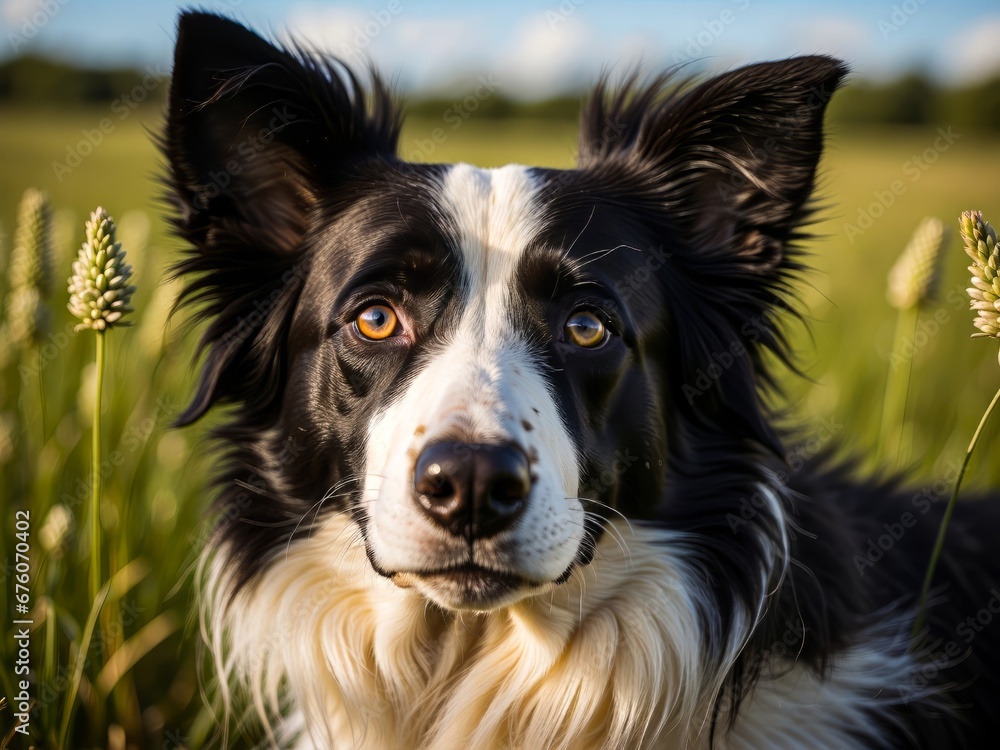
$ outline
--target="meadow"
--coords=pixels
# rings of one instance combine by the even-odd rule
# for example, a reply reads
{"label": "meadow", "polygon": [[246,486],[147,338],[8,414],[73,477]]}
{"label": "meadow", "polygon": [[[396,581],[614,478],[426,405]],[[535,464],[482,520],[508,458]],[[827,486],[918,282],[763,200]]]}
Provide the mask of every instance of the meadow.
{"label": "meadow", "polygon": [[[167,230],[157,177],[163,166],[149,134],[160,129],[160,109],[151,104],[121,116],[108,110],[0,109],[0,295],[8,292],[5,276],[18,203],[26,187],[46,189],[53,205],[57,277],[51,331],[37,347],[21,351],[0,340],[0,560],[1,662],[0,695],[14,696],[12,618],[14,510],[30,509],[32,536],[32,663],[35,673],[32,737],[39,747],[56,747],[78,647],[92,604],[87,588],[88,544],[87,519],[94,370],[94,335],[74,332],[63,283],[83,237],[83,221],[101,204],[119,221],[119,237],[135,270],[134,326],[110,332],[104,404],[103,532],[115,579],[109,598],[114,616],[103,621],[89,648],[67,747],[200,747],[213,735],[214,721],[199,688],[192,572],[204,526],[215,457],[202,440],[212,421],[178,431],[169,426],[192,392],[196,332],[168,313],[178,285],[167,280],[167,269],[178,256],[178,245]],[[826,449],[857,458],[868,471],[905,467],[915,485],[950,480],[987,402],[1000,385],[996,342],[970,339],[967,258],[959,246],[956,219],[962,210],[976,209],[1000,222],[1000,140],[942,127],[861,131],[833,127],[819,187],[825,208],[806,247],[813,270],[800,283],[805,325],[790,321],[788,329],[803,377],[785,374],[786,396],[774,399],[801,440],[789,447],[790,467]],[[902,452],[880,443],[879,428],[887,372],[906,363],[890,359],[898,314],[886,301],[886,275],[921,218],[939,216],[952,230],[938,297],[924,308],[904,359],[912,359]],[[488,167],[513,162],[565,167],[573,163],[576,129],[564,121],[478,120],[473,116],[454,129],[444,119],[424,118],[407,123],[400,150],[403,156],[428,161],[467,161]],[[1000,462],[995,461],[998,424],[989,425],[965,481],[970,488],[1000,485]],[[0,709],[0,748],[14,723],[10,705]]]}

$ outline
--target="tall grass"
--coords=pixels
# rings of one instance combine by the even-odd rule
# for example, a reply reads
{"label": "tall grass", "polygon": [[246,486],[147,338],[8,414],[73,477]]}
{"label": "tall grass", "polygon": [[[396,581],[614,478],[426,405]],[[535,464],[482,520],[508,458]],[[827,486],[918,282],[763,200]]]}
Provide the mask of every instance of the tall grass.
{"label": "tall grass", "polygon": [[[9,568],[14,508],[31,509],[34,694],[33,739],[42,747],[83,747],[122,747],[123,738],[141,748],[202,747],[215,729],[199,695],[190,573],[199,543],[213,459],[195,447],[210,424],[177,431],[168,428],[192,390],[194,336],[183,336],[167,315],[178,288],[163,279],[177,251],[157,206],[156,153],[143,127],[158,128],[160,112],[139,109],[69,174],[58,180],[50,167],[85,130],[107,114],[99,110],[61,113],[0,110],[0,226],[13,230],[19,198],[30,185],[47,190],[52,206],[53,262],[62,275],[84,238],[84,218],[98,200],[118,217],[118,235],[136,271],[135,327],[125,335],[107,336],[101,404],[94,397],[98,377],[92,332],[77,332],[58,286],[48,302],[50,329],[31,349],[0,346],[0,555],[9,565],[0,571],[2,612],[11,612]],[[840,136],[825,163],[827,219],[815,229],[822,237],[809,245],[817,270],[803,287],[803,300],[813,316],[812,334],[792,328],[793,349],[815,382],[787,381],[802,423],[826,416],[845,427],[837,434],[848,450],[882,461],[874,452],[895,314],[884,298],[884,277],[917,216],[954,216],[969,205],[1000,205],[1000,187],[987,166],[1000,160],[1000,143],[966,135],[862,234],[849,241],[842,227],[873,202],[873,193],[905,175],[903,164],[933,141],[933,128],[922,132]],[[946,394],[997,387],[995,354],[968,345],[964,270],[951,263],[946,270],[938,300],[921,317],[938,325],[910,355],[913,369],[906,412],[912,435],[915,482],[943,476],[949,461],[961,455],[979,416]],[[491,164],[513,161],[569,166],[576,133],[563,125],[478,123],[473,117],[427,158]],[[96,599],[111,616],[94,615],[88,530],[101,529],[107,570]],[[93,479],[91,425],[99,417],[102,433],[100,525],[87,521]],[[971,461],[966,482],[1000,484],[1000,463]],[[440,122],[412,121],[403,135],[401,151],[407,155]],[[12,641],[0,639],[0,694],[11,695]],[[9,292],[9,275],[0,273],[0,295]],[[0,739],[11,713],[0,709]]]}
{"label": "tall grass", "polygon": [[880,449],[890,461],[903,468],[909,462],[909,448],[906,426],[906,409],[913,366],[912,353],[915,349],[917,327],[922,309],[935,301],[939,284],[942,253],[948,243],[950,232],[940,219],[928,216],[918,226],[900,257],[889,272],[887,298],[890,304],[899,311],[889,358],[889,372],[882,409]]}
{"label": "tall grass", "polygon": [[[26,186],[47,187],[51,200],[53,264],[63,280],[84,237],[84,219],[98,197],[119,215],[119,237],[136,267],[137,285],[144,289],[131,332],[105,335],[104,390],[98,407],[94,332],[75,332],[64,286],[57,283],[46,303],[51,325],[33,348],[12,347],[0,333],[0,338],[0,455],[0,607],[9,624],[14,509],[30,508],[32,572],[32,740],[40,747],[114,747],[122,737],[137,747],[200,747],[212,729],[198,692],[196,640],[184,626],[190,622],[190,576],[205,499],[209,461],[190,449],[202,428],[180,433],[168,429],[192,387],[190,339],[179,337],[167,320],[177,285],[164,282],[170,257],[155,201],[155,152],[143,128],[158,116],[151,110],[127,122],[62,183],[50,171],[50,163],[94,116],[81,112],[54,129],[51,115],[0,112],[0,214],[4,228],[17,227],[16,206]],[[0,643],[0,695],[13,696],[13,646],[7,625]],[[103,608],[94,609],[92,560],[105,560],[99,579]],[[101,458],[92,466],[91,426],[101,420]],[[101,483],[98,525],[88,522],[95,479]],[[12,707],[0,712],[0,744],[12,724]],[[3,237],[0,269],[7,269],[12,237]],[[11,277],[0,273],[0,295],[6,300]],[[104,541],[99,557],[89,532],[99,533]],[[7,323],[6,304],[0,304],[0,328]],[[13,736],[10,747],[21,747],[19,734]]]}

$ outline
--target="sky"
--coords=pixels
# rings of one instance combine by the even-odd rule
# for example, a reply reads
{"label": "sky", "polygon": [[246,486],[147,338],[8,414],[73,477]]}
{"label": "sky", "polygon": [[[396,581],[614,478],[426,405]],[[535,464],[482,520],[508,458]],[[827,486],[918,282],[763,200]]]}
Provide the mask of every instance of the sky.
{"label": "sky", "polygon": [[[884,80],[916,67],[947,83],[970,83],[1000,71],[1000,3],[995,0],[923,0],[811,2],[788,0],[711,0],[704,2],[581,0],[494,0],[482,3],[435,0],[376,0],[348,3],[317,0],[202,0],[196,7],[222,13],[276,39],[297,38],[356,63],[372,62],[403,90],[440,91],[472,83],[481,76],[520,98],[537,98],[579,88],[593,82],[603,69],[625,70],[638,63],[653,71],[678,63],[689,63],[695,69],[722,69],[745,63],[807,53],[830,53],[848,61],[856,77]],[[0,0],[0,61],[28,52],[94,66],[132,65],[168,72],[177,16],[190,2],[123,0]]]}

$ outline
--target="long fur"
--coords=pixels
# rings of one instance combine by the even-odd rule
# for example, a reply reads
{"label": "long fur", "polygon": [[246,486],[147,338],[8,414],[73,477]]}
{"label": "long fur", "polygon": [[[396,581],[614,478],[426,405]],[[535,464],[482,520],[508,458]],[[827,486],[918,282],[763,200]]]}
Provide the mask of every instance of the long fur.
{"label": "long fur", "polygon": [[[227,744],[231,719],[263,745],[280,747],[433,748],[977,747],[997,721],[999,634],[965,621],[987,606],[1000,574],[988,541],[998,519],[997,502],[969,503],[955,515],[928,628],[914,644],[908,639],[923,567],[941,506],[893,480],[857,481],[851,468],[822,455],[792,469],[765,395],[774,391],[774,361],[792,362],[779,320],[795,311],[794,290],[822,145],[824,108],[847,71],[836,59],[815,56],[747,66],[699,83],[671,77],[600,84],[582,114],[579,164],[575,170],[407,164],[395,155],[401,115],[388,90],[373,73],[370,93],[339,61],[299,49],[278,47],[218,15],[187,13],[181,17],[164,148],[177,233],[193,247],[176,268],[188,283],[182,300],[205,325],[200,384],[180,423],[191,423],[218,404],[228,409],[214,436],[226,452],[200,570],[202,631],[213,656]],[[521,515],[492,536],[448,532],[421,508],[414,477],[422,450],[445,443],[461,454],[496,446],[523,456],[532,477]],[[374,303],[398,312],[398,332],[377,344],[357,334],[357,315]],[[608,333],[593,351],[571,343],[563,324],[580,310],[594,312]],[[868,564],[872,543],[891,533],[890,549]]]}

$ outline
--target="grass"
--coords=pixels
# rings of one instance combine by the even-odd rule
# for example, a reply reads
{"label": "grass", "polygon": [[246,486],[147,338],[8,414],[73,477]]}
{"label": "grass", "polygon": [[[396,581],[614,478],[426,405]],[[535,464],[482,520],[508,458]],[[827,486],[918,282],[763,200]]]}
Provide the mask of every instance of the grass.
{"label": "grass", "polygon": [[[0,605],[10,613],[13,508],[31,508],[33,553],[33,662],[43,676],[35,690],[39,709],[33,724],[41,744],[54,747],[69,687],[79,674],[80,707],[67,730],[72,747],[107,746],[123,732],[140,747],[200,746],[213,727],[199,696],[190,572],[198,546],[213,458],[201,448],[205,425],[178,431],[167,429],[192,392],[193,336],[181,336],[176,322],[166,326],[166,310],[176,288],[163,283],[165,269],[176,256],[177,244],[166,233],[155,177],[161,166],[146,129],[159,128],[159,110],[152,106],[129,114],[61,181],[53,170],[108,111],[0,110],[0,224],[8,246],[18,199],[29,185],[48,190],[55,212],[58,278],[68,277],[87,214],[101,203],[114,215],[136,276],[135,327],[107,334],[102,480],[104,539],[121,573],[106,590],[121,625],[97,627],[88,654],[71,650],[94,620],[88,588],[87,496],[91,481],[89,427],[94,415],[92,335],[73,333],[62,284],[51,302],[55,313],[53,334],[38,352],[0,366],[0,546],[8,562],[0,573]],[[828,207],[808,248],[814,270],[802,283],[802,299],[811,327],[791,326],[794,350],[811,380],[787,379],[797,422],[826,425],[821,432],[874,466],[888,461],[878,443],[879,417],[897,313],[885,301],[886,274],[922,216],[935,214],[953,226],[961,210],[980,208],[989,216],[1000,213],[1000,184],[991,167],[1000,163],[1000,142],[963,132],[924,169],[915,161],[941,137],[934,130],[833,133],[820,187]],[[985,399],[1000,383],[994,346],[967,338],[973,331],[964,293],[966,259],[956,242],[947,250],[941,300],[929,306],[918,323],[907,413],[914,470],[920,481],[954,475]],[[400,153],[430,161],[461,160],[491,166],[513,161],[559,167],[572,165],[576,129],[564,123],[478,121],[473,117],[454,130],[442,120],[412,120],[404,131]],[[982,448],[969,465],[968,484],[1000,484],[1000,467]],[[0,640],[1,694],[11,695],[12,639]],[[57,504],[73,521],[62,540],[42,533]],[[893,202],[858,235],[849,226],[888,192]],[[85,663],[106,664],[113,651],[130,668],[112,674]],[[148,241],[133,240],[142,234],[143,214],[151,219]],[[0,712],[2,728],[10,715],[9,707]]]}
{"label": "grass", "polygon": [[[886,275],[921,217],[936,214],[952,228],[952,241],[944,254],[944,274],[938,301],[929,303],[918,320],[907,413],[913,461],[923,478],[940,477],[960,458],[980,416],[979,406],[963,401],[962,394],[990,394],[999,382],[994,346],[968,339],[974,330],[964,289],[968,286],[967,260],[957,240],[957,218],[962,210],[978,206],[988,214],[991,206],[1000,207],[1000,188],[990,167],[1000,162],[1000,143],[966,134],[925,171],[914,171],[913,157],[933,145],[934,133],[890,132],[838,138],[826,162],[828,183],[823,190],[834,205],[816,231],[828,236],[813,243],[814,287],[803,297],[813,319],[816,346],[812,350],[806,337],[795,338],[807,357],[808,370],[818,381],[803,394],[808,411],[830,414],[845,423],[845,435],[853,436],[849,447],[880,462],[888,458],[877,450],[877,424],[897,314],[885,301]],[[844,225],[856,224],[859,211],[866,210],[898,179],[906,189],[868,230],[848,241]],[[1000,466],[984,460],[974,465],[970,478],[995,485],[1000,479]]]}

